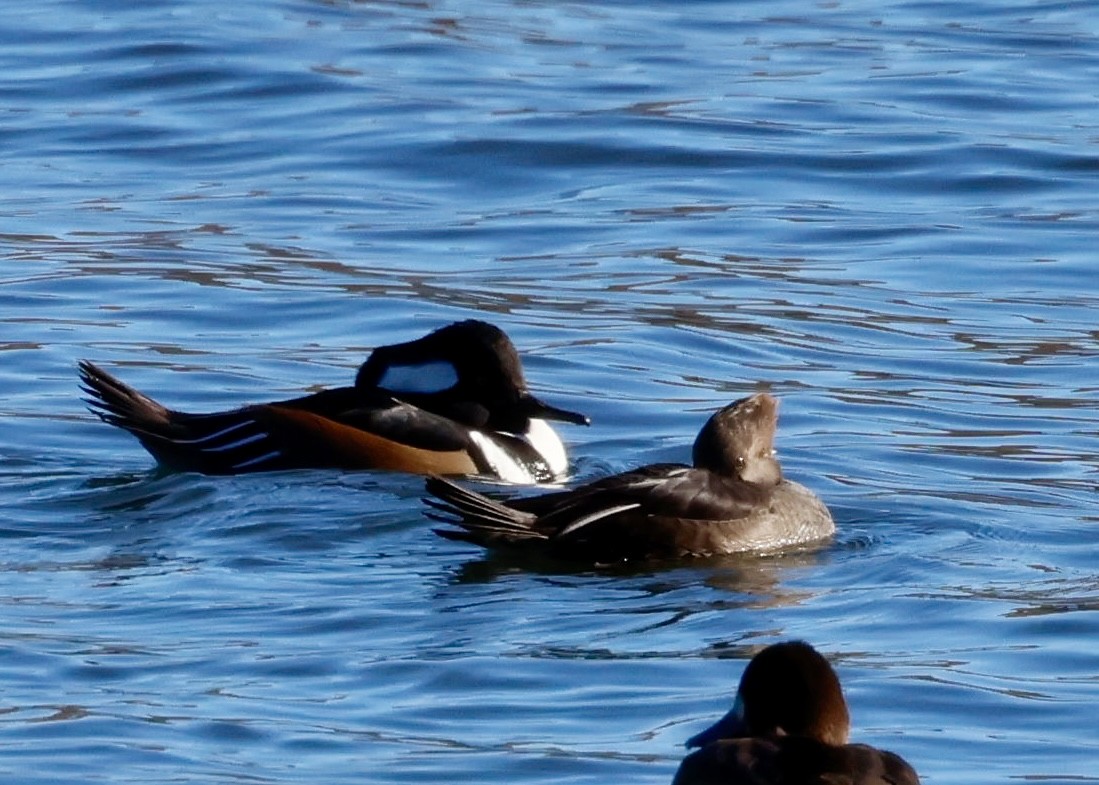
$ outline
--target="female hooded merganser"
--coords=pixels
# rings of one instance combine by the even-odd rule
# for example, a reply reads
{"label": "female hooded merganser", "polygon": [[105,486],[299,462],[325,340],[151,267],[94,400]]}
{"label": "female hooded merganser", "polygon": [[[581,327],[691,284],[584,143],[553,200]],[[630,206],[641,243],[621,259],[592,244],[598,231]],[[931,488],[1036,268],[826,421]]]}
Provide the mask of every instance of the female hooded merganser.
{"label": "female hooded merganser", "polygon": [[528,393],[518,354],[506,334],[491,324],[470,319],[443,327],[418,340],[376,348],[359,370],[353,387],[334,388],[304,397],[207,414],[192,414],[167,409],[86,360],[80,363],[80,376],[90,409],[106,422],[130,431],[160,463],[176,469],[222,474],[303,468],[383,469],[425,474],[478,474],[520,484],[561,479],[568,467],[564,445],[545,419],[587,424],[585,416],[547,405]]}
{"label": "female hooded merganser", "polygon": [[487,546],[506,545],[540,548],[562,557],[606,562],[637,558],[727,554],[751,551],[772,551],[825,538],[834,532],[834,523],[825,505],[805,487],[784,479],[773,449],[778,403],[774,397],[763,392],[727,405],[711,417],[700,432],[693,446],[693,467],[680,464],[649,465],[570,490],[500,502],[435,476],[427,482],[429,516],[457,528],[436,530],[442,536]]}
{"label": "female hooded merganser", "polygon": [[919,785],[919,778],[913,768],[898,755],[866,745],[848,743],[850,726],[848,710],[837,675],[825,658],[806,642],[792,641],[771,645],[754,656],[742,675],[733,709],[710,728],[688,740],[687,746],[700,748],[682,761],[672,785],[807,785],[811,783],[846,783],[850,785]]}

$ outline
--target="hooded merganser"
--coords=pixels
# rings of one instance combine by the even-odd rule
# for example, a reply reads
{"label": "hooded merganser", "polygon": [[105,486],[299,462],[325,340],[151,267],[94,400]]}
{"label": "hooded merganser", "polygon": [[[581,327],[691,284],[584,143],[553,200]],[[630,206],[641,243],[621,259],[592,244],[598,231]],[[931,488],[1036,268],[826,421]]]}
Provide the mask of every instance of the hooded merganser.
{"label": "hooded merganser", "polygon": [[770,645],[754,656],[742,675],[733,709],[713,726],[688,740],[687,746],[700,748],[682,761],[672,785],[804,785],[808,783],[848,783],[852,785],[918,785],[920,779],[912,767],[898,755],[866,745],[848,743],[850,724],[848,710],[837,675],[827,660],[806,642],[792,641]]}
{"label": "hooded merganser", "polygon": [[760,393],[725,406],[708,420],[693,445],[693,466],[657,463],[613,476],[570,490],[500,502],[438,477],[429,478],[426,488],[437,499],[424,499],[432,509],[427,516],[457,528],[436,530],[442,536],[487,546],[506,545],[540,548],[562,557],[606,562],[634,558],[727,554],[751,551],[773,551],[825,538],[834,532],[834,521],[824,504],[805,487],[784,479],[773,449],[778,403],[771,395]]}
{"label": "hooded merganser", "polygon": [[190,414],[167,409],[86,360],[80,363],[81,382],[90,409],[106,422],[130,431],[160,463],[176,469],[222,474],[303,468],[382,469],[425,474],[476,474],[519,483],[559,480],[568,469],[564,445],[545,419],[588,424],[586,416],[547,405],[528,393],[518,354],[504,331],[483,321],[467,320],[443,327],[418,340],[376,348],[358,371],[354,386],[332,389],[303,397],[207,414]]}

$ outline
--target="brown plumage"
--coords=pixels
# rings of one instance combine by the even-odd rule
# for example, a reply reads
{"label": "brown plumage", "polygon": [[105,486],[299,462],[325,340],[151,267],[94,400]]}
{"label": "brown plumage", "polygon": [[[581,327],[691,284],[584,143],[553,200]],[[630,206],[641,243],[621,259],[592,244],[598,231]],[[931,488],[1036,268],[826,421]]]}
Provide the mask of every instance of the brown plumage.
{"label": "brown plumage", "polygon": [[680,464],[652,464],[570,490],[500,501],[440,478],[427,480],[429,516],[451,526],[437,531],[443,536],[489,546],[508,546],[541,549],[562,557],[603,562],[638,558],[720,554],[781,549],[830,536],[835,527],[827,508],[802,485],[784,480],[773,450],[778,403],[772,396],[762,393],[735,402],[715,413],[702,428],[693,447],[693,467]]}
{"label": "brown plumage", "polygon": [[672,785],[919,785],[919,779],[914,769],[897,754],[864,745],[848,743],[850,724],[848,710],[837,675],[825,658],[806,642],[793,641],[770,645],[755,656],[742,675],[734,708],[716,724],[687,741],[688,746],[700,748],[683,759]]}

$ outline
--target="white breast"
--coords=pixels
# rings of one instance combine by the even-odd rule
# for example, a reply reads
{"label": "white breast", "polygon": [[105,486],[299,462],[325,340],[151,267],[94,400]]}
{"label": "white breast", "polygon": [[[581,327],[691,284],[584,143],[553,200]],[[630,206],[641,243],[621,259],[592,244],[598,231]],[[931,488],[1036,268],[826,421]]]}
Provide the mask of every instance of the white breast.
{"label": "white breast", "polygon": [[539,419],[531,419],[527,432],[524,437],[544,459],[555,477],[561,478],[567,473],[568,461],[566,450],[563,443],[559,437],[546,421]]}
{"label": "white breast", "polygon": [[[511,456],[502,446],[489,436],[479,431],[474,430],[469,433],[472,440],[494,473],[507,482],[527,484],[534,483],[545,477],[535,477],[528,468]],[[568,460],[564,445],[556,433],[544,420],[532,419],[526,433],[519,436],[536,450],[556,479],[564,477],[568,468]]]}
{"label": "white breast", "polygon": [[509,454],[490,438],[478,431],[472,430],[469,435],[494,473],[504,481],[521,484],[530,484],[536,482],[528,470],[513,458]]}

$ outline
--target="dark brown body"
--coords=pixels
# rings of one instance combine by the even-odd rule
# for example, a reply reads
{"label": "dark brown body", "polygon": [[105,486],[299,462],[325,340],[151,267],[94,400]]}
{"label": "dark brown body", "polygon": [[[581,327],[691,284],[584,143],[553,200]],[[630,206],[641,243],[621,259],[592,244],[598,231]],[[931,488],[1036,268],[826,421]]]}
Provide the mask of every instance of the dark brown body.
{"label": "dark brown body", "polygon": [[778,401],[763,393],[727,405],[707,421],[694,444],[694,466],[659,463],[609,477],[571,490],[500,501],[436,477],[427,481],[429,516],[451,526],[437,531],[443,536],[492,547],[501,546],[537,549],[565,558],[604,563],[626,559],[660,558],[775,551],[823,539],[834,533],[834,523],[825,505],[805,487],[784,479],[773,449]]}
{"label": "dark brown body", "polygon": [[860,744],[830,745],[803,737],[777,737],[769,739],[737,739],[714,742],[690,754],[681,764],[672,785],[918,785],[919,781],[915,771],[901,758],[893,753]]}
{"label": "dark brown body", "polygon": [[768,646],[754,656],[742,675],[733,709],[709,728],[689,740],[687,746],[700,748],[683,759],[672,785],[920,785],[916,771],[898,755],[866,745],[849,743],[850,717],[837,674],[825,658],[804,641],[788,641]]}

